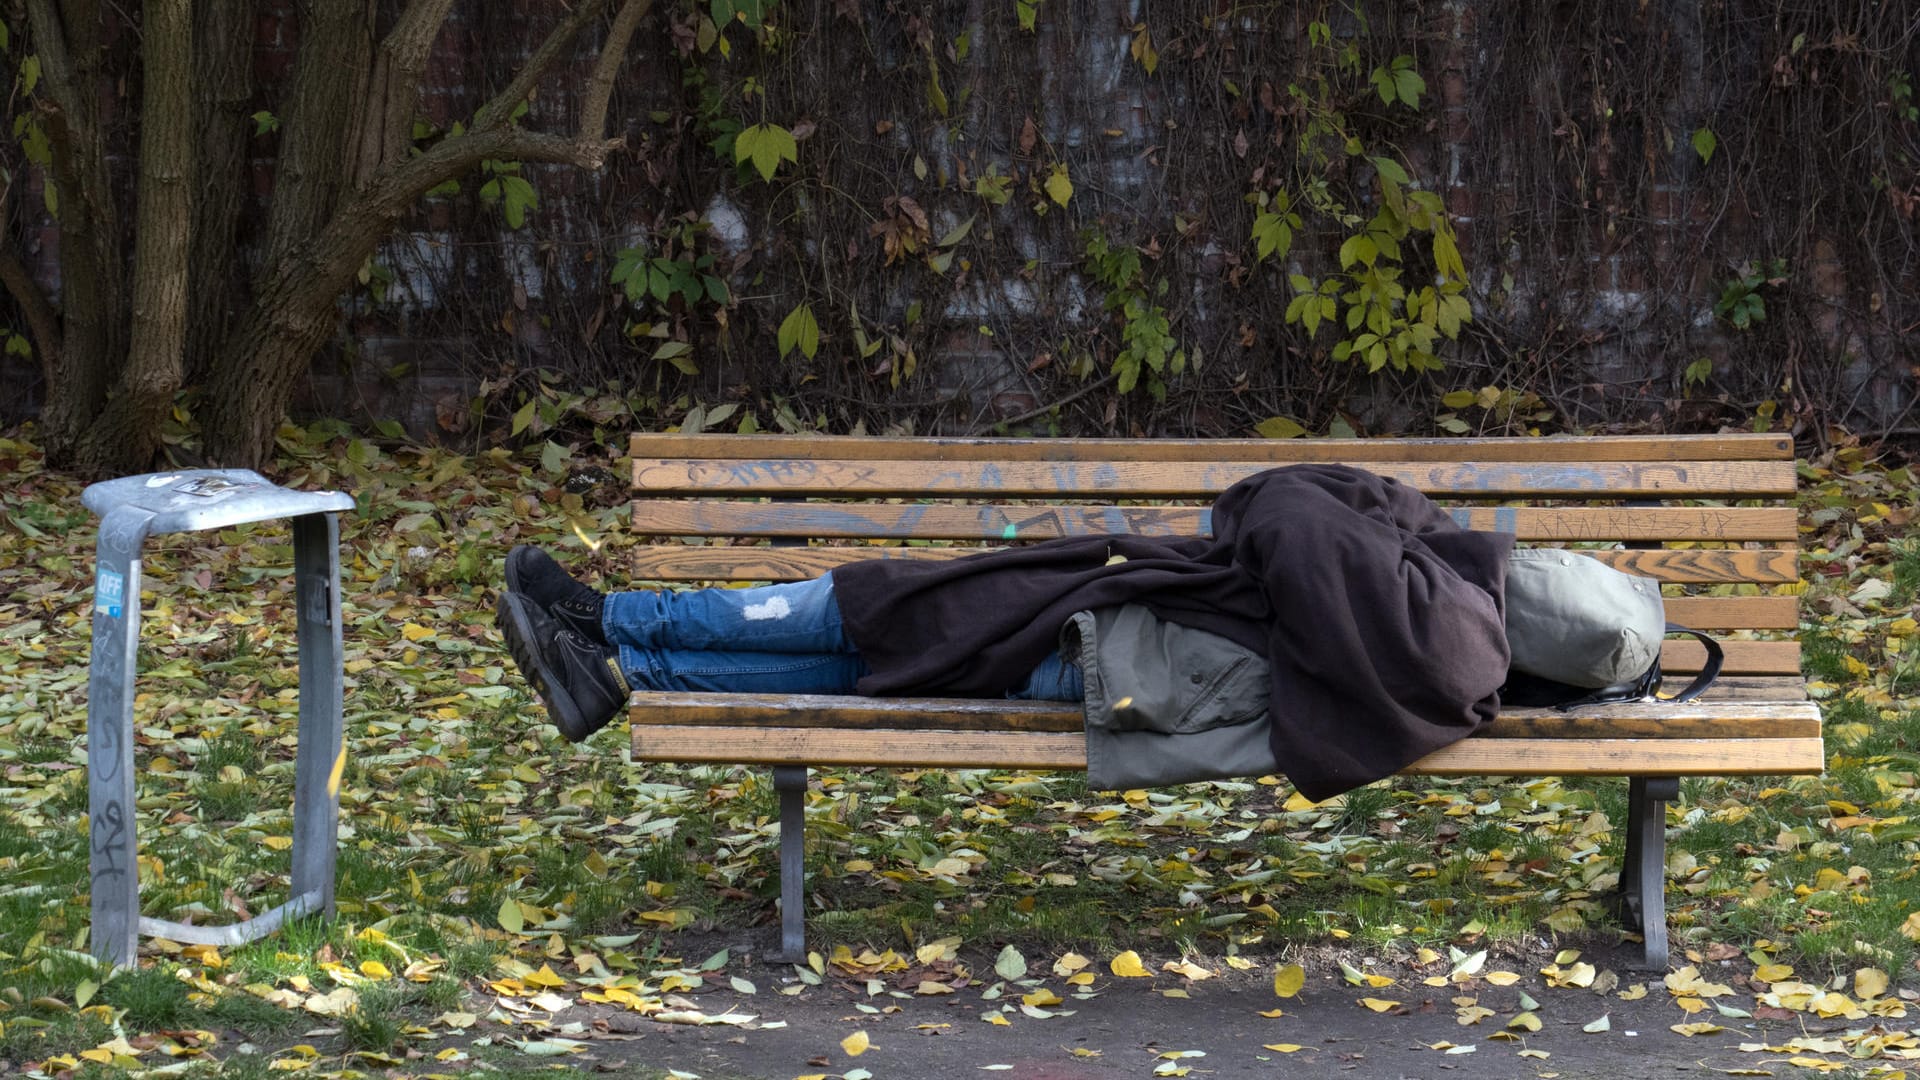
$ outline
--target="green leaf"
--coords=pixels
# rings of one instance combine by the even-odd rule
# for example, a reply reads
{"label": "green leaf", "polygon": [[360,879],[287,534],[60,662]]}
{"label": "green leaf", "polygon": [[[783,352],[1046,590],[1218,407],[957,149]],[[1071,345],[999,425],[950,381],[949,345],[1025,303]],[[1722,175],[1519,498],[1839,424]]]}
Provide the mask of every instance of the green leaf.
{"label": "green leaf", "polygon": [[994,967],[994,972],[1009,983],[1027,977],[1028,965],[1018,948],[1008,943],[999,954]]}
{"label": "green leaf", "polygon": [[1701,357],[1690,363],[1683,372],[1683,386],[1690,389],[1705,382],[1712,372],[1713,363],[1711,357]]}
{"label": "green leaf", "polygon": [[27,56],[21,61],[20,70],[23,92],[29,94],[33,93],[41,74],[41,61],[36,54]]}
{"label": "green leaf", "polygon": [[1382,177],[1389,179],[1398,184],[1403,186],[1410,183],[1410,177],[1403,167],[1394,159],[1383,156],[1369,158]]}
{"label": "green leaf", "polygon": [[785,318],[778,331],[779,354],[784,358],[796,348],[809,360],[817,354],[819,339],[819,327],[809,304],[803,303],[793,308]]}
{"label": "green leaf", "polygon": [[950,231],[938,241],[937,246],[945,248],[955,246],[969,234],[974,224],[977,215],[973,215]]}
{"label": "green leaf", "polygon": [[938,63],[933,54],[929,51],[928,58],[929,76],[927,90],[928,104],[942,117],[948,116],[950,112],[949,102],[941,84]]}
{"label": "green leaf", "polygon": [[1408,106],[1417,109],[1420,95],[1425,91],[1426,85],[1421,77],[1410,69],[1394,71],[1392,79],[1398,98]]}
{"label": "green leaf", "polygon": [[1464,408],[1470,406],[1476,402],[1477,396],[1474,391],[1462,389],[1450,392],[1442,396],[1442,404],[1449,408],[1454,409]]}
{"label": "green leaf", "polygon": [[797,162],[797,141],[787,128],[769,124],[757,124],[741,130],[734,140],[734,158],[737,163],[750,160],[765,181],[771,182],[781,160]]}
{"label": "green leaf", "polygon": [[531,184],[521,176],[508,174],[498,177],[501,194],[502,210],[509,227],[519,229],[525,224],[526,211],[538,205],[537,194]]}
{"label": "green leaf", "polygon": [[1339,258],[1343,269],[1353,266],[1356,262],[1371,266],[1377,257],[1379,251],[1373,240],[1365,233],[1347,238],[1339,250]]}
{"label": "green leaf", "polygon": [[1709,163],[1717,147],[1717,137],[1710,129],[1702,127],[1694,132],[1691,139],[1691,144],[1704,164]]}
{"label": "green leaf", "polygon": [[1306,434],[1306,430],[1301,424],[1285,416],[1274,416],[1262,421],[1254,429],[1263,437],[1277,439],[1296,438]]}
{"label": "green leaf", "polygon": [[517,902],[510,897],[503,899],[497,914],[499,925],[510,934],[520,934],[524,928],[524,916]]}
{"label": "green leaf", "polygon": [[678,341],[669,341],[661,344],[653,353],[652,360],[667,362],[684,373],[689,375],[698,374],[699,369],[691,356],[693,349],[690,343]]}
{"label": "green leaf", "polygon": [[254,136],[258,137],[279,130],[280,122],[271,111],[262,110],[254,113],[251,117],[255,124]]}
{"label": "green leaf", "polygon": [[1256,244],[1256,260],[1263,260],[1272,254],[1285,258],[1291,248],[1292,231],[1282,213],[1263,212],[1257,215],[1251,231]]}
{"label": "green leaf", "polygon": [[537,399],[530,399],[519,409],[514,413],[512,420],[511,435],[517,436],[531,424],[534,418]]}

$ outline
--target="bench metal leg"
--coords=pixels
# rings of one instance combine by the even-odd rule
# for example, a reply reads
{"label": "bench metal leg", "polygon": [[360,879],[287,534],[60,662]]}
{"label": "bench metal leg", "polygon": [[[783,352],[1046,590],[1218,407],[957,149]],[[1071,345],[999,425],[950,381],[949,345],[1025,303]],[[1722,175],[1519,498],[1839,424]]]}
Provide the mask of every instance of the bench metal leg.
{"label": "bench metal leg", "polygon": [[779,952],[773,959],[789,963],[805,963],[804,920],[805,895],[804,872],[804,797],[807,785],[807,768],[803,766],[775,766],[774,783],[780,798],[781,935]]}
{"label": "bench metal leg", "polygon": [[1679,782],[1675,777],[1631,777],[1626,845],[1620,882],[1622,914],[1628,925],[1642,934],[1644,942],[1643,970],[1665,970],[1668,965],[1668,937],[1664,897],[1665,879],[1665,804],[1677,798]]}

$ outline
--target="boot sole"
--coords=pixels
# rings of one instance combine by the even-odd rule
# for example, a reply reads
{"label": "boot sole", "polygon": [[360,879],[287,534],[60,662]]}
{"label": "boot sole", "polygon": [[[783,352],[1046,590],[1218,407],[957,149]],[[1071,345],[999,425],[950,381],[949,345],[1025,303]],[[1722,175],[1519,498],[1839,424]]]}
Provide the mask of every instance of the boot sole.
{"label": "boot sole", "polygon": [[533,603],[513,591],[501,593],[496,606],[496,621],[511,655],[546,707],[551,721],[564,737],[575,743],[582,742],[595,730],[588,722],[583,712],[532,643],[539,635],[529,611]]}

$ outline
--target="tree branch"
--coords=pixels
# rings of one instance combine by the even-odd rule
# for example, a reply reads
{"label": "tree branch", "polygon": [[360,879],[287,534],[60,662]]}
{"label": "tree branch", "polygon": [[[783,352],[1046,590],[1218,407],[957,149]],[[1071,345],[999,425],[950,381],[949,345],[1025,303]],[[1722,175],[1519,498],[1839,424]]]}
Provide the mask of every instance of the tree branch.
{"label": "tree branch", "polygon": [[49,389],[53,386],[54,370],[60,356],[61,342],[58,314],[12,249],[0,249],[0,283],[21,309],[40,360],[43,376]]}
{"label": "tree branch", "polygon": [[605,131],[605,117],[616,75],[625,58],[629,42],[640,21],[651,9],[653,0],[625,0],[613,22],[582,97],[579,131],[581,140],[603,136]]}
{"label": "tree branch", "polygon": [[418,89],[427,58],[454,0],[413,0],[378,47],[365,98],[366,111],[353,178],[355,185],[363,184],[388,163],[403,159],[411,142],[412,121],[417,110]]}
{"label": "tree branch", "polygon": [[526,100],[539,80],[558,59],[579,33],[605,7],[608,0],[583,0],[560,26],[556,27],[534,52],[525,65],[505,89],[475,112],[472,131],[485,132],[504,125],[521,102]]}

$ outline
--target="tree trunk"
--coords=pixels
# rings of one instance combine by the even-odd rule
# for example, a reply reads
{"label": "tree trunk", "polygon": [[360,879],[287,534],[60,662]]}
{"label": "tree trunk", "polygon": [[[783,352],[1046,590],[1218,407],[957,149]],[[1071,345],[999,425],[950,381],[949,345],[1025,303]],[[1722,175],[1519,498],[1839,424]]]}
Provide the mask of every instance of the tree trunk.
{"label": "tree trunk", "polygon": [[34,46],[42,66],[41,119],[52,146],[54,166],[48,179],[57,194],[62,234],[60,247],[63,330],[53,379],[42,412],[42,427],[50,456],[61,461],[78,447],[87,428],[101,409],[127,349],[124,295],[119,283],[124,272],[119,223],[99,113],[103,84],[99,6],[89,0],[71,0],[56,7],[54,0],[31,0],[29,14]]}
{"label": "tree trunk", "polygon": [[185,378],[190,385],[202,382],[211,371],[212,360],[229,329],[237,298],[243,297],[247,276],[238,253],[237,228],[246,190],[251,190],[248,156],[252,86],[253,4],[248,0],[200,0],[195,6],[194,44],[200,181],[194,185],[189,273],[196,286],[190,294]]}
{"label": "tree trunk", "polygon": [[363,117],[362,101],[372,49],[372,4],[359,0],[304,0],[299,5],[299,45],[281,128],[281,141],[267,231],[267,260],[270,265],[319,232],[342,203]]}
{"label": "tree trunk", "polygon": [[190,0],[148,0],[143,11],[142,41],[143,97],[136,213],[130,340],[139,344],[125,358],[102,411],[93,420],[75,458],[77,465],[122,473],[143,471],[150,467],[160,444],[161,429],[181,385],[187,321],[188,266],[191,202],[188,180],[195,172],[195,115],[192,88],[192,14]]}
{"label": "tree trunk", "polygon": [[[626,0],[609,29],[599,58],[584,88],[579,133],[566,137],[525,131],[510,124],[511,112],[586,26],[598,18],[608,0],[584,0],[540,45],[506,88],[478,111],[467,133],[447,137],[417,156],[396,156],[392,137],[399,93],[414,94],[431,35],[421,13],[447,7],[438,0],[415,0],[429,6],[406,11],[382,49],[383,64],[369,73],[365,51],[356,52],[365,82],[355,82],[354,109],[378,108],[380,116],[356,116],[342,124],[315,104],[313,147],[338,146],[336,139],[351,139],[333,161],[339,177],[361,176],[351,198],[318,214],[318,201],[341,190],[317,175],[301,174],[291,191],[284,170],[277,182],[268,260],[251,308],[222,349],[208,384],[202,431],[209,456],[227,466],[258,467],[272,451],[274,432],[287,408],[293,386],[317,350],[338,328],[338,301],[360,267],[406,212],[433,186],[475,168],[485,158],[564,162],[595,169],[615,144],[604,138],[606,108],[612,82],[633,33],[652,0]],[[339,66],[340,56],[322,48],[311,54],[305,24],[295,80],[310,58]],[[330,81],[315,94],[347,94]],[[283,171],[288,154],[315,154],[283,148]],[[348,33],[344,24],[330,24],[336,33]]]}

